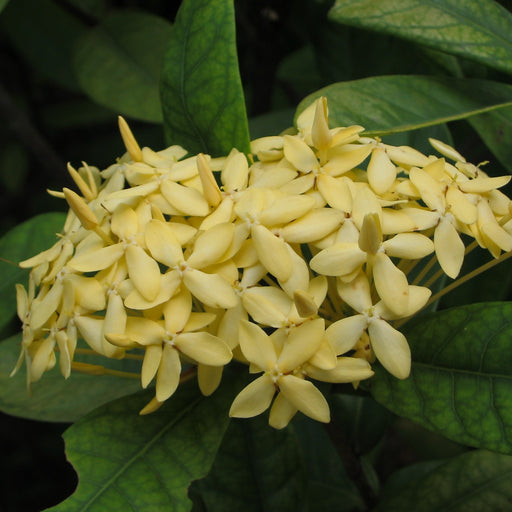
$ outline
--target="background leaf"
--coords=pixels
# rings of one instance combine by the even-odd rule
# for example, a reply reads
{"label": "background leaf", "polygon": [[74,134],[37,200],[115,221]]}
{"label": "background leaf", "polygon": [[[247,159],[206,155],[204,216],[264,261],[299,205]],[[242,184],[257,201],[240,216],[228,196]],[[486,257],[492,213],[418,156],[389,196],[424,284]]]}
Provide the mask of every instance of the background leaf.
{"label": "background leaf", "polygon": [[304,501],[306,494],[306,474],[297,437],[292,428],[277,431],[268,426],[268,420],[264,414],[247,420],[232,419],[211,470],[206,478],[193,484],[191,491],[198,511],[202,507],[209,512],[237,512],[241,510],[251,512],[272,510],[293,511],[304,511]]}
{"label": "background leaf", "polygon": [[[63,378],[57,365],[43,376],[41,380],[31,385],[31,394],[27,389],[25,364],[13,378],[9,377],[17,361],[21,344],[21,334],[15,336],[0,342],[0,410],[5,413],[34,420],[58,422],[73,422],[100,406],[110,401],[135,392],[141,388],[140,378],[126,378],[108,375],[92,376],[73,371],[68,379]],[[99,355],[86,357],[79,355],[74,360],[105,366],[119,371],[140,372],[141,362],[129,359],[117,360],[105,358]]]}
{"label": "background leaf", "polygon": [[509,481],[512,476],[512,457],[485,451],[473,451],[458,456],[439,466],[421,478],[421,471],[415,471],[416,478],[408,483],[400,492],[387,493],[388,498],[383,500],[375,510],[379,512],[391,511],[402,512],[408,512],[412,510],[419,512],[427,512],[443,510],[470,512],[508,510],[512,501],[512,488]]}
{"label": "background leaf", "polygon": [[512,174],[512,146],[510,142],[512,139],[512,108],[509,107],[493,111],[473,117],[469,121],[471,125],[477,132],[484,142],[508,172]]}
{"label": "background leaf", "polygon": [[85,26],[55,2],[50,0],[40,0],[36,3],[32,0],[16,0],[8,3],[0,18],[0,26],[16,49],[27,61],[34,70],[48,81],[57,84],[61,87],[75,91],[79,89],[72,68],[72,48],[74,43],[86,30]]}
{"label": "background leaf", "polygon": [[84,92],[94,100],[120,114],[147,121],[161,122],[162,118],[159,94],[159,83],[163,57],[171,31],[171,25],[163,18],[141,11],[130,11],[126,10],[112,13],[101,20],[100,24],[89,31],[79,40],[74,53],[74,65],[77,78]]}
{"label": "background leaf", "polygon": [[337,22],[371,29],[400,37],[441,50],[475,60],[508,72],[512,72],[512,15],[503,7],[493,0],[484,0],[461,2],[457,0],[444,0],[440,2],[433,0],[403,0],[399,2],[392,0],[380,0],[376,2],[372,0],[337,0],[329,14],[329,18]]}
{"label": "background leaf", "polygon": [[303,99],[297,109],[297,115],[321,95],[328,98],[330,124],[334,126],[346,126],[352,124],[360,124],[366,128],[369,135],[382,135],[411,130],[463,118],[512,104],[512,86],[492,81],[428,76],[408,76],[395,75],[374,77],[353,81],[336,83],[319,90]]}
{"label": "background leaf", "polygon": [[169,144],[180,144],[192,153],[203,152],[217,156],[227,154],[234,147],[243,152],[249,153],[249,137],[243,90],[240,78],[236,48],[233,0],[184,0],[176,18],[162,73],[161,92],[166,136]]}
{"label": "background leaf", "polygon": [[391,376],[380,365],[375,365],[375,376],[370,382],[370,390],[376,400],[395,413],[405,417],[460,443],[512,454],[512,352],[509,347],[512,334],[512,303],[484,303],[460,307],[442,311],[432,315],[417,318],[405,325],[404,331],[412,350],[412,368],[410,378],[401,381]]}
{"label": "background leaf", "polygon": [[353,481],[349,477],[334,445],[326,431],[325,425],[319,423],[304,417],[299,417],[294,423],[299,440],[307,470],[307,499],[310,512],[330,512],[334,510],[338,512],[359,511],[366,510],[366,504]]}
{"label": "background leaf", "polygon": [[79,484],[75,493],[63,503],[51,509],[55,512],[128,510],[141,512],[167,510],[178,512],[191,510],[191,503],[187,496],[187,490],[192,480],[204,477],[212,464],[228,423],[228,407],[236,394],[233,390],[233,380],[225,379],[223,385],[210,397],[202,397],[193,381],[183,384],[173,397],[156,412],[147,416],[139,416],[138,412],[152,398],[154,391],[144,392],[112,402],[98,409],[69,428],[64,435],[67,456],[79,474]]}
{"label": "background leaf", "polygon": [[10,0],[0,0],[0,13],[3,10],[9,1]]}
{"label": "background leaf", "polygon": [[47,213],[35,217],[17,226],[11,230],[0,239],[0,330],[5,328],[16,313],[16,298],[15,283],[21,283],[25,285],[28,277],[29,270],[18,267],[18,263],[48,248],[57,241],[56,234],[61,231],[65,220],[65,213]]}

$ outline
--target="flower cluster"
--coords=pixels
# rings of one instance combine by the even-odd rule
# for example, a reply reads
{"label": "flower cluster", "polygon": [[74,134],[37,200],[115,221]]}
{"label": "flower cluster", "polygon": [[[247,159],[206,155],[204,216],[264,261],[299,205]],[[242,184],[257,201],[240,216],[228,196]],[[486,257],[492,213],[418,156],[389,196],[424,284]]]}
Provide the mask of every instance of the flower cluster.
{"label": "flower cluster", "polygon": [[[28,290],[17,284],[18,315],[23,323],[22,351],[15,371],[25,359],[29,383],[37,380],[58,361],[62,374],[67,378],[73,368],[86,371],[86,364],[73,362],[78,340],[83,338],[91,350],[107,358],[123,358],[128,353],[142,354],[141,381],[144,388],[155,380],[155,397],[141,412],[152,412],[174,393],[179,384],[183,364],[197,368],[198,385],[205,396],[211,394],[219,384],[224,366],[234,359],[248,365],[249,371],[260,375],[236,396],[229,414],[234,417],[252,417],[270,408],[269,424],[283,429],[298,410],[322,423],[330,420],[328,403],[313,382],[356,383],[373,375],[370,364],[376,359],[396,378],[407,378],[412,360],[407,341],[394,322],[414,315],[430,301],[431,290],[420,285],[429,267],[423,260],[430,255],[451,279],[459,275],[466,248],[461,236],[471,237],[495,257],[512,249],[511,201],[499,190],[511,177],[490,177],[443,142],[431,140],[433,148],[443,156],[427,156],[409,147],[395,147],[364,135],[362,126],[328,128],[327,100],[320,98],[298,117],[296,134],[254,139],[249,156],[234,150],[224,158],[193,155],[177,145],[158,152],[139,146],[122,118],[119,126],[128,153],[104,171],[85,165],[78,170],[68,167],[81,195],[67,189],[52,194],[66,199],[71,209],[56,245],[20,264],[31,269]],[[416,279],[409,278],[415,267]]]}

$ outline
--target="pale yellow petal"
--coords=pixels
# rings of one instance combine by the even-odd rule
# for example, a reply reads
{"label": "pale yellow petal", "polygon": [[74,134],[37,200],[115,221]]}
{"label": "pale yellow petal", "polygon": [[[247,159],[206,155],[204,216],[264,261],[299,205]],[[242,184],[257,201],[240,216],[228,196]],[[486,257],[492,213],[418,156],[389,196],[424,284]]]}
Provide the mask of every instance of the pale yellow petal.
{"label": "pale yellow petal", "polygon": [[235,232],[235,226],[230,223],[218,224],[199,235],[195,242],[193,252],[187,260],[187,264],[195,268],[199,269],[219,262],[224,253],[227,251],[233,240]]}
{"label": "pale yellow petal", "polygon": [[375,258],[373,273],[375,286],[380,297],[389,309],[398,315],[405,315],[407,311],[409,298],[409,291],[407,278],[403,272],[395,266],[389,257],[383,253],[378,253]]}
{"label": "pale yellow petal", "polygon": [[161,183],[161,191],[166,200],[174,207],[186,215],[197,216],[206,216],[209,212],[209,207],[208,203],[202,194],[196,189],[184,186],[169,180],[167,180]]}
{"label": "pale yellow petal", "polygon": [[297,408],[288,401],[285,396],[281,393],[279,393],[273,403],[270,411],[269,420],[269,425],[277,429],[282,429],[286,427],[297,412]]}
{"label": "pale yellow petal", "polygon": [[247,290],[242,296],[242,304],[251,317],[257,322],[265,326],[280,327],[287,323],[287,315],[291,305],[291,299],[279,289],[272,287],[255,287]]}
{"label": "pale yellow petal", "polygon": [[229,417],[248,418],[253,417],[258,415],[265,411],[269,407],[276,390],[272,381],[267,375],[262,375],[247,386],[237,395],[232,404],[229,413]]}
{"label": "pale yellow petal", "polygon": [[[172,270],[163,275],[161,279],[161,285],[160,290],[156,298],[151,301],[146,300],[136,289],[130,290],[126,296],[125,301],[125,306],[132,309],[141,310],[149,309],[165,302],[173,296],[181,283],[181,278],[180,273],[176,270]],[[128,279],[125,283],[132,283]]]}
{"label": "pale yellow petal", "polygon": [[309,212],[302,217],[285,226],[281,230],[281,235],[288,243],[308,243],[317,241],[327,236],[341,225],[345,217],[343,212],[330,208],[318,208]]}
{"label": "pale yellow petal", "polygon": [[441,267],[446,274],[453,279],[459,274],[464,258],[465,246],[452,223],[444,217],[442,217],[434,233],[434,242],[437,259]]}
{"label": "pale yellow petal", "polygon": [[184,260],[183,255],[182,247],[171,226],[163,221],[152,219],[147,225],[145,231],[145,242],[149,251],[155,260],[168,266],[173,267]]}
{"label": "pale yellow petal", "polygon": [[221,180],[224,185],[224,189],[230,192],[245,189],[247,185],[249,173],[247,158],[243,153],[238,152],[235,154],[230,156],[225,166],[221,172]]}
{"label": "pale yellow petal", "polygon": [[434,245],[431,239],[419,233],[400,233],[384,242],[383,247],[388,256],[393,257],[411,259],[419,259],[431,254],[434,250]]}
{"label": "pale yellow petal", "polygon": [[326,174],[320,174],[317,178],[316,182],[318,189],[328,204],[333,208],[335,208],[343,212],[350,213],[352,210],[352,197],[350,189],[346,180],[349,179],[345,177],[335,178]]}
{"label": "pale yellow petal", "polygon": [[328,404],[321,392],[309,381],[298,378],[292,375],[286,375],[279,378],[278,383],[280,391],[291,404],[304,414],[315,420],[326,423],[330,422],[330,413]]}
{"label": "pale yellow petal", "polygon": [[319,167],[318,161],[312,149],[303,141],[297,137],[288,135],[284,135],[284,154],[287,160],[293,164],[298,170],[304,173],[307,173]]}
{"label": "pale yellow petal", "polygon": [[32,358],[29,375],[30,375],[30,382],[36,382],[42,377],[43,373],[47,370],[53,356],[54,358],[54,351],[55,341],[52,337],[48,337],[41,342]]}
{"label": "pale yellow petal", "polygon": [[329,370],[335,368],[337,362],[336,353],[332,345],[325,336],[320,345],[314,355],[309,359],[309,363],[320,369]]}
{"label": "pale yellow petal", "polygon": [[330,159],[322,168],[323,172],[335,177],[344,174],[358,166],[368,157],[372,150],[372,145],[368,144],[345,144],[335,149],[335,154]]}
{"label": "pale yellow petal", "polygon": [[210,366],[202,364],[199,364],[197,368],[197,376],[199,388],[203,396],[210,396],[218,387],[221,381],[224,366]]}
{"label": "pale yellow petal", "polygon": [[147,387],[153,379],[157,373],[159,367],[162,360],[163,349],[161,344],[157,344],[155,345],[150,345],[146,347],[141,371],[141,384],[143,388]]}
{"label": "pale yellow petal", "polygon": [[227,344],[219,338],[207,332],[187,332],[177,335],[175,342],[176,347],[187,356],[199,363],[214,366],[219,366],[227,364],[232,359],[232,354]]}
{"label": "pale yellow petal", "polygon": [[397,173],[397,169],[388,156],[384,148],[377,147],[372,150],[372,155],[368,164],[367,169],[368,180],[373,190],[378,194],[383,194],[391,188],[395,181]]}
{"label": "pale yellow petal", "polygon": [[[30,327],[34,330],[36,330],[44,325],[45,323],[57,309],[61,301],[63,293],[63,285],[62,281],[56,281],[54,284],[42,299],[37,305],[37,307],[32,307],[30,322]],[[35,306],[33,302],[31,306]]]}
{"label": "pale yellow petal", "polygon": [[397,315],[387,308],[383,300],[376,304],[374,310],[376,315],[381,317],[386,320],[395,320],[403,317],[407,317],[413,315],[425,306],[431,295],[431,290],[425,287],[410,285],[409,288],[409,298],[407,310],[403,315]]}
{"label": "pale yellow petal", "polygon": [[357,312],[362,313],[368,310],[372,306],[372,302],[369,283],[366,274],[361,272],[349,283],[347,283],[337,280],[337,291],[341,299],[343,300]]}
{"label": "pale yellow petal", "polygon": [[404,212],[405,211],[385,208],[382,212],[382,222],[381,227],[383,235],[394,234],[404,232],[413,231],[417,229],[414,222],[411,217]]}
{"label": "pale yellow petal", "polygon": [[319,318],[305,322],[300,326],[291,329],[277,362],[278,367],[284,374],[292,371],[310,359],[319,348],[323,340],[325,329],[325,322],[323,318]]}
{"label": "pale yellow petal", "polygon": [[[127,314],[121,297],[116,293],[109,293],[103,326],[103,334],[109,333],[114,334],[123,334],[125,330],[127,318]],[[103,351],[107,357],[112,357],[118,352],[117,348],[110,345],[104,337],[103,341]]]}
{"label": "pale yellow petal", "polygon": [[121,239],[126,239],[138,232],[138,219],[137,215],[133,209],[125,205],[122,205],[116,209],[112,215],[110,230]]}
{"label": "pale yellow petal", "polygon": [[403,146],[397,147],[389,145],[384,145],[388,155],[393,162],[401,166],[408,168],[412,166],[417,166],[422,167],[428,165],[430,162],[428,158],[420,152],[409,146]]}
{"label": "pale yellow petal", "polygon": [[393,375],[400,379],[404,379],[409,376],[411,364],[411,353],[406,339],[404,335],[392,327],[385,321],[381,319],[373,318],[369,326],[368,330],[372,347],[375,354],[380,363]]}
{"label": "pale yellow petal", "polygon": [[125,334],[132,340],[144,346],[157,344],[161,344],[165,336],[165,331],[164,326],[148,318],[140,317],[130,317],[127,318]]}
{"label": "pale yellow petal", "polygon": [[27,292],[23,285],[19,284],[15,285],[16,290],[16,294],[17,314],[19,319],[24,322],[29,311],[29,301]]}
{"label": "pale yellow petal", "polygon": [[358,229],[361,229],[366,215],[371,214],[376,214],[381,222],[382,208],[378,199],[374,192],[367,186],[359,188],[355,194],[354,199],[352,213],[353,222],[354,222]]}
{"label": "pale yellow petal", "polygon": [[79,305],[86,310],[93,312],[102,310],[105,308],[106,302],[105,292],[101,283],[96,278],[74,275],[67,275],[65,281],[69,280],[73,287],[75,298],[75,303]]}
{"label": "pale yellow petal", "polygon": [[371,377],[374,373],[369,364],[366,360],[360,358],[348,357],[339,357],[335,368],[331,369],[322,369],[309,365],[306,370],[308,376],[316,380],[332,383],[344,383],[357,382]]}
{"label": "pale yellow petal", "polygon": [[179,293],[166,302],[162,308],[162,312],[164,316],[166,331],[173,333],[181,332],[184,328],[190,316],[192,309],[192,298],[190,293],[186,288],[182,288]]}
{"label": "pale yellow petal", "polygon": [[261,225],[254,225],[251,230],[251,234],[258,257],[262,265],[273,275],[279,280],[286,281],[291,275],[292,268],[290,256],[287,247],[286,242],[282,239],[276,236],[269,230],[265,227]]}
{"label": "pale yellow petal", "polygon": [[97,317],[80,316],[75,318],[75,323],[79,331],[81,336],[91,348],[99,354],[103,354],[103,318]]}
{"label": "pale yellow petal", "polygon": [[209,274],[190,268],[184,272],[183,278],[183,282],[190,292],[198,299],[206,305],[215,308],[230,308],[237,305],[238,299],[231,285],[222,277],[218,275]]}
{"label": "pale yellow petal", "polygon": [[109,267],[124,255],[124,245],[120,243],[96,250],[87,252],[74,257],[68,262],[68,266],[73,269],[80,272],[89,272],[98,271]]}
{"label": "pale yellow petal", "polygon": [[498,188],[502,187],[510,182],[511,176],[501,176],[499,177],[478,177],[474,179],[466,181],[462,183],[458,183],[459,188],[464,192],[469,193],[485,193]]}
{"label": "pale yellow petal", "polygon": [[311,259],[310,264],[311,269],[320,274],[327,276],[338,276],[351,273],[363,265],[367,258],[367,254],[361,250],[357,244],[351,243],[336,243],[330,247],[321,251]]}
{"label": "pale yellow petal", "polygon": [[178,352],[170,345],[166,344],[164,347],[162,357],[158,371],[156,381],[156,397],[158,401],[162,402],[169,398],[177,389],[179,382],[181,370],[181,364]]}
{"label": "pale yellow petal", "polygon": [[274,368],[277,361],[277,355],[273,343],[267,334],[257,325],[245,320],[241,320],[239,326],[239,342],[242,351],[247,360],[256,365],[263,370]]}
{"label": "pale yellow petal", "polygon": [[419,190],[422,199],[428,207],[432,210],[444,213],[445,209],[445,199],[441,183],[437,181],[425,171],[417,168],[410,169],[409,177],[414,186]]}
{"label": "pale yellow petal", "polygon": [[205,231],[213,227],[218,224],[222,224],[224,223],[231,222],[233,218],[234,203],[232,198],[228,197],[225,197],[215,210],[202,221],[199,227],[199,231]]}
{"label": "pale yellow petal", "polygon": [[241,302],[236,306],[229,309],[225,312],[218,326],[217,335],[226,342],[229,347],[233,350],[239,343],[239,325],[242,320],[247,320],[248,316]]}
{"label": "pale yellow petal", "polygon": [[146,300],[153,301],[159,295],[161,284],[161,276],[159,267],[157,262],[146,253],[141,247],[134,245],[129,245],[126,249],[125,255],[129,276],[135,287]]}
{"label": "pale yellow petal", "polygon": [[449,186],[446,195],[447,207],[459,221],[467,224],[471,224],[477,220],[478,213],[477,212],[477,207],[467,198],[468,197],[455,186]]}
{"label": "pale yellow petal", "polygon": [[272,205],[264,210],[259,216],[259,221],[266,226],[270,226],[290,223],[292,221],[302,216],[312,209],[315,204],[314,198],[305,195],[299,196],[290,195],[292,196],[285,196],[276,200]]}
{"label": "pale yellow petal", "polygon": [[325,333],[326,337],[334,348],[336,355],[341,355],[353,349],[357,342],[358,342],[367,326],[367,318],[363,315],[359,314],[344,318],[333,323],[326,329]]}

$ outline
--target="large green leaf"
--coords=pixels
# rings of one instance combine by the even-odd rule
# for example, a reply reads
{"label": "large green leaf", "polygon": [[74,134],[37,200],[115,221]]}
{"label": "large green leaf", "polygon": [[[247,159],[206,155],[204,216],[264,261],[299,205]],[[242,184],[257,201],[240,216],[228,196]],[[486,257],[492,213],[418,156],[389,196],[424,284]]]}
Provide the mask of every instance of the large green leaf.
{"label": "large green leaf", "polygon": [[[22,56],[29,66],[28,70],[20,69],[23,74],[32,75],[34,71],[47,80],[74,91],[79,89],[72,68],[72,49],[75,42],[85,31],[86,27],[66,9],[60,6],[58,2],[50,0],[15,0],[8,3],[0,18],[0,24],[2,31],[6,35],[18,54]],[[28,76],[21,75],[27,81]]]}
{"label": "large green leaf", "polygon": [[329,18],[340,23],[371,29],[400,37],[441,50],[475,60],[505,71],[512,72],[512,15],[503,7],[493,0],[473,0],[462,2],[458,0],[402,0],[398,2],[394,0],[337,0],[329,14]]}
{"label": "large green leaf", "polygon": [[[108,375],[95,376],[72,372],[68,379],[64,379],[57,366],[45,374],[41,380],[31,385],[31,392],[27,391],[25,365],[12,378],[8,377],[15,366],[20,350],[22,336],[18,335],[0,342],[0,410],[11,415],[42,421],[73,422],[100,406],[112,400],[135,392],[140,389],[140,379]],[[77,355],[74,359],[91,364],[102,365],[120,371],[135,372],[140,371],[141,362],[128,359],[124,360],[114,360],[97,355],[86,357]]]}
{"label": "large green leaf", "polygon": [[376,400],[397,414],[405,417],[460,443],[512,454],[512,352],[510,344],[512,337],[512,303],[484,303],[455,308],[411,320],[404,331],[412,350],[412,368],[410,377],[404,381],[396,379],[379,366],[375,366],[375,375],[370,384],[370,390]]}
{"label": "large green leaf", "polygon": [[512,139],[512,108],[508,107],[476,116],[468,120],[472,126],[478,133],[487,146],[509,173],[512,173],[512,145],[510,142]]}
{"label": "large green leaf", "polygon": [[169,510],[174,512],[190,510],[192,505],[187,496],[187,489],[192,481],[206,476],[214,459],[228,423],[228,407],[236,393],[233,389],[233,380],[228,379],[211,397],[202,397],[193,381],[186,383],[156,412],[148,416],[139,416],[138,412],[151,398],[155,391],[144,392],[117,400],[98,409],[69,428],[64,435],[67,457],[78,472],[79,482],[76,492],[65,501],[51,510],[55,512],[67,512],[80,511],[99,512],[125,510],[144,512]]}
{"label": "large green leaf", "polygon": [[30,257],[48,248],[57,241],[56,233],[61,231],[64,224],[65,215],[61,213],[47,213],[35,217],[17,226],[11,230],[0,239],[0,329],[4,328],[16,313],[16,300],[15,283],[21,283],[26,284],[28,270],[19,268],[17,264],[21,261]]}
{"label": "large green leaf", "polygon": [[416,512],[428,512],[446,510],[457,512],[503,511],[510,510],[510,505],[512,501],[512,487],[510,481],[512,474],[512,457],[485,451],[473,451],[461,455],[452,459],[423,476],[412,481],[398,493],[388,494],[388,498],[383,500],[375,510],[381,512],[408,512],[412,510]]}
{"label": "large green leaf", "polygon": [[393,418],[387,409],[383,407],[370,397],[344,394],[332,394],[330,397],[330,405],[335,423],[342,432],[355,454],[359,455],[370,451],[382,439],[388,428]]}
{"label": "large green leaf", "polygon": [[[338,512],[352,512],[366,510],[365,502],[355,484],[349,477],[337,450],[326,431],[325,425],[305,417],[297,419],[294,423],[301,447],[307,471],[307,499],[310,512],[330,512],[334,510]],[[337,428],[332,425],[327,428]]]}
{"label": "large green leaf", "polygon": [[319,90],[302,100],[297,109],[297,116],[319,96],[327,96],[331,126],[346,126],[350,124],[359,124],[365,127],[369,135],[381,135],[412,130],[463,118],[498,108],[512,105],[512,86],[487,80],[450,78],[430,76],[411,76],[394,75],[373,77],[353,81],[336,83]]}
{"label": "large green leaf", "polygon": [[257,512],[270,510],[297,511],[303,510],[306,493],[306,475],[297,437],[291,428],[278,431],[271,428],[265,415],[248,420],[232,420],[227,431],[209,475],[205,479],[195,483],[191,490],[191,495],[196,503],[196,508],[200,509],[199,503],[207,512]]}
{"label": "large green leaf", "polygon": [[233,0],[184,0],[176,18],[162,73],[161,93],[166,135],[169,143],[181,145],[192,153],[203,152],[217,156],[228,153],[234,147],[247,153],[249,149],[249,136],[247,118],[237,59]]}
{"label": "large green leaf", "polygon": [[75,71],[79,82],[85,93],[98,103],[124,115],[147,121],[161,122],[162,118],[159,94],[159,83],[163,57],[171,31],[171,25],[164,19],[149,13],[133,11],[117,11],[102,19],[99,25],[93,28],[80,39],[75,49],[74,58]]}

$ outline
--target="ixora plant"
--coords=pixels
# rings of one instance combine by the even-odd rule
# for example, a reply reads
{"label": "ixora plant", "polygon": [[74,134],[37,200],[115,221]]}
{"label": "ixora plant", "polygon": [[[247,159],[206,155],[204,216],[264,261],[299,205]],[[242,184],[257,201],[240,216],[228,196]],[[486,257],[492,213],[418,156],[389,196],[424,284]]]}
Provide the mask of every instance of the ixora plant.
{"label": "ixora plant", "polygon": [[[47,419],[78,419],[65,434],[67,455],[79,474],[77,492],[52,510],[214,510],[368,510],[438,510],[454,503],[476,503],[489,510],[505,510],[512,497],[506,476],[512,472],[512,308],[508,302],[479,303],[438,310],[440,299],[460,285],[512,256],[512,202],[503,191],[511,179],[488,163],[471,163],[448,143],[430,136],[430,149],[387,142],[386,136],[512,105],[512,87],[499,82],[419,76],[380,77],[328,86],[305,98],[298,107],[293,128],[281,133],[250,139],[237,61],[232,3],[224,0],[183,1],[171,33],[162,73],[161,92],[164,123],[170,146],[164,149],[141,147],[125,120],[119,117],[119,131],[127,151],[104,170],[88,164],[67,167],[76,187],[49,192],[70,206],[52,246],[17,263],[30,271],[27,283],[16,285],[16,305],[23,332],[16,337],[17,358],[10,375],[15,381],[23,371],[38,404],[62,414]],[[414,469],[414,476],[395,475],[381,494],[370,461],[349,445],[342,424],[361,411],[343,405],[343,396],[376,404],[475,450]],[[439,37],[425,30],[421,39],[398,18],[391,2],[337,2],[329,13],[334,21],[368,26],[473,59],[505,72],[512,72],[512,52],[487,41],[487,51],[463,45],[460,33]],[[397,109],[390,117],[368,98],[358,119],[350,106],[374,90],[395,99]],[[405,91],[419,101],[427,92],[432,102],[426,109],[399,112],[399,95]],[[512,27],[512,16],[491,1],[477,3],[493,19]],[[37,396],[37,388],[48,379],[59,380],[59,394]],[[489,254],[488,263],[467,271],[465,261],[478,252]],[[382,407],[358,426],[361,433],[382,420]],[[77,395],[91,402],[84,412],[72,403]],[[264,505],[260,507],[245,501],[256,494]],[[46,219],[48,229],[64,219]],[[470,2],[466,8],[473,16],[477,7]]]}

